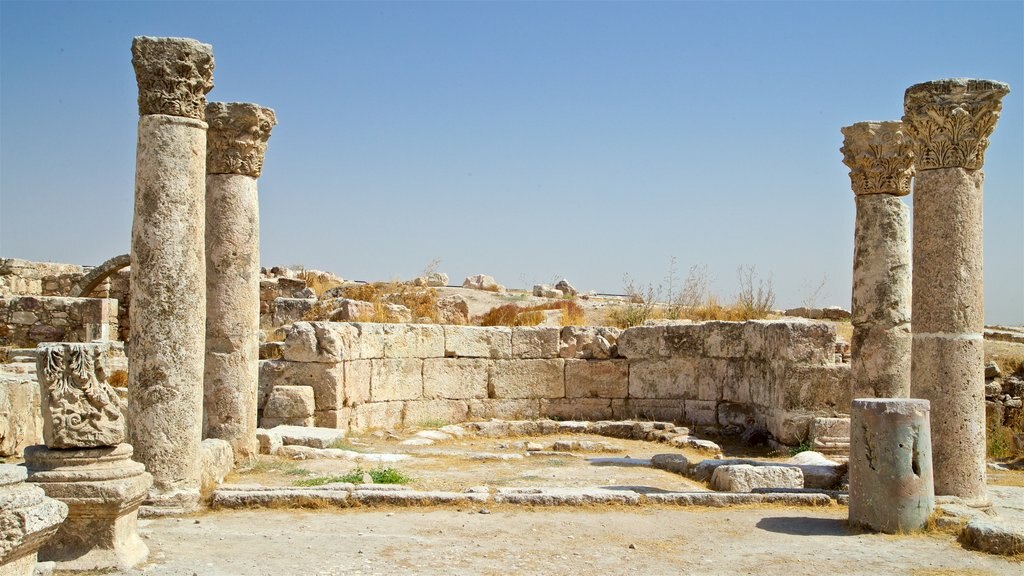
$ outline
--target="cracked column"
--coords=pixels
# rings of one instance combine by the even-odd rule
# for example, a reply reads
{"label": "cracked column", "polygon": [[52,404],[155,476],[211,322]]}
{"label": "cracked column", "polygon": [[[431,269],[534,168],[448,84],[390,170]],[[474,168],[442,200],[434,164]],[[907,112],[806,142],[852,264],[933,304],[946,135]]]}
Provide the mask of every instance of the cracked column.
{"label": "cracked column", "polygon": [[213,56],[211,46],[191,39],[136,37],[131,48],[139,92],[139,113],[134,218],[132,230],[131,263],[128,433],[136,457],[154,477],[144,510],[149,513],[184,513],[198,506],[200,485],[199,450],[202,434],[203,373],[206,305],[205,252],[206,94],[212,87]]}
{"label": "cracked column", "polygon": [[248,462],[259,453],[256,439],[257,413],[260,293],[259,218],[257,186],[271,130],[276,123],[274,110],[249,103],[228,103],[210,102],[205,109],[208,124],[206,172],[206,279],[207,301],[206,350],[204,382],[204,432],[206,437],[227,440],[232,446],[236,463]]}
{"label": "cracked column", "polygon": [[945,79],[914,85],[906,90],[903,123],[913,142],[916,171],[913,200],[913,316],[912,396],[930,400],[936,494],[957,496],[976,504],[986,503],[985,478],[986,435],[985,430],[983,340],[983,257],[982,198],[984,153],[1000,114],[1002,97],[1010,91],[1006,84],[987,80]]}
{"label": "cracked column", "polygon": [[909,397],[911,384],[911,256],[909,207],[899,198],[910,193],[910,182],[914,171],[911,145],[900,122],[860,122],[844,128],[843,162],[850,168],[850,177],[856,204],[852,299],[851,398],[881,397],[890,398]]}

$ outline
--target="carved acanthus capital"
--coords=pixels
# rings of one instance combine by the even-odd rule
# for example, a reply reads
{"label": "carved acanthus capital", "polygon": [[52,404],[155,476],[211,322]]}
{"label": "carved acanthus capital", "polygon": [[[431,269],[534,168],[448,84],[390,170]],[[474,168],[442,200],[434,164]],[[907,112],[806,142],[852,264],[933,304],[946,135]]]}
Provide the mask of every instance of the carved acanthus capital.
{"label": "carved acanthus capital", "polygon": [[123,402],[118,394],[107,382],[107,357],[110,351],[110,343],[41,343],[37,349],[37,374],[40,384],[44,443],[51,449],[115,446],[125,440],[125,419],[123,415]]}
{"label": "carved acanthus capital", "polygon": [[989,137],[993,131],[1000,116],[1001,100],[1010,91],[1007,84],[995,81],[958,78],[916,84],[907,89],[905,94],[903,123],[914,144],[917,170],[957,167],[975,170],[982,168]]}
{"label": "carved acanthus capital", "polygon": [[259,178],[262,170],[264,158],[272,128],[276,123],[275,110],[250,103],[232,103],[210,102],[206,108],[206,120],[209,126],[207,134],[207,174],[240,174]]}
{"label": "carved acanthus capital", "polygon": [[911,140],[904,132],[902,123],[895,121],[887,122],[862,122],[841,128],[844,137],[844,144],[841,150],[844,164],[850,169],[851,184],[855,195],[884,194],[902,196],[910,193],[910,183],[914,173],[914,157]]}
{"label": "carved acanthus capital", "polygon": [[187,38],[142,37],[134,37],[132,48],[132,61],[136,76],[139,91],[138,102],[140,115],[161,114],[203,120],[206,106],[206,95],[213,87],[212,76],[214,65],[212,46]]}

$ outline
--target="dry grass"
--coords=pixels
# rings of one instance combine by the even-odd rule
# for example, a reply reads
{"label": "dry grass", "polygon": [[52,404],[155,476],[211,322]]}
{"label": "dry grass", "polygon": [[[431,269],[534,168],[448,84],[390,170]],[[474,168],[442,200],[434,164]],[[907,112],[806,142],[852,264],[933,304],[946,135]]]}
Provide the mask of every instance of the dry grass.
{"label": "dry grass", "polygon": [[585,321],[585,311],[579,304],[572,300],[562,300],[531,306],[521,306],[510,303],[493,308],[481,316],[474,318],[474,323],[483,326],[535,326],[544,321],[544,311],[553,310],[561,310],[561,326],[567,326],[582,325]]}
{"label": "dry grass", "polygon": [[998,364],[1004,377],[1015,374],[1020,377],[1024,377],[1024,344],[991,340],[984,340],[985,360],[987,362],[993,361]]}
{"label": "dry grass", "polygon": [[[400,318],[387,308],[387,304],[398,304],[409,308],[413,321],[425,320],[434,323],[438,323],[437,304],[440,295],[435,288],[415,286],[398,282],[376,282],[376,283],[342,285],[343,289],[336,291],[338,297],[367,302],[373,305],[372,313],[361,315],[356,320],[361,322],[394,323],[400,322]],[[304,315],[303,319],[308,321],[327,320],[335,308],[332,299],[318,301],[311,310]]]}
{"label": "dry grass", "polygon": [[330,274],[313,270],[302,270],[297,275],[298,278],[304,280],[307,286],[314,291],[318,298],[322,296],[326,291],[342,285],[342,284],[337,278]]}
{"label": "dry grass", "polygon": [[126,371],[122,370],[116,370],[108,377],[107,382],[110,386],[117,388],[118,387],[126,387],[128,383],[128,376]]}

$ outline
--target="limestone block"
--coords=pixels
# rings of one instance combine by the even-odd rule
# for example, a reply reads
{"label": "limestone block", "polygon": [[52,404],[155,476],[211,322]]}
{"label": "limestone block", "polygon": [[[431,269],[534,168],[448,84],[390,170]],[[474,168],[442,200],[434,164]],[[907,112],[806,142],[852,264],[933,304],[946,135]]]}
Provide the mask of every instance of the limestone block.
{"label": "limestone block", "polygon": [[257,428],[256,431],[256,436],[259,446],[261,454],[274,455],[283,444],[280,434],[267,429]]}
{"label": "limestone block", "polygon": [[41,394],[40,399],[43,418],[43,438],[48,448],[86,448],[117,445],[125,440],[125,419],[123,415],[123,402],[106,380],[109,367],[106,362],[111,345],[107,343],[58,343],[40,345],[37,350],[37,374],[39,378]]}
{"label": "limestone block", "polygon": [[25,483],[27,473],[24,467],[0,463],[0,573],[13,576],[30,576],[35,572],[38,549],[55,534],[68,514],[68,507],[63,502],[47,497],[38,485]]}
{"label": "limestone block", "polygon": [[507,359],[512,357],[512,329],[505,327],[482,327],[445,325],[444,329],[445,339],[445,356],[451,357],[484,358]]}
{"label": "limestone block", "polygon": [[763,346],[765,359],[817,364],[824,364],[833,362],[836,337],[835,328],[831,324],[797,320],[787,320],[764,323],[764,342]]}
{"label": "limestone block", "polygon": [[453,295],[438,299],[436,307],[438,322],[442,324],[463,325],[469,323],[469,308],[468,301],[462,295]]}
{"label": "limestone block", "polygon": [[373,303],[369,302],[345,298],[333,299],[331,304],[334,308],[330,316],[331,321],[349,321],[353,322],[372,317],[375,311]]}
{"label": "limestone block", "polygon": [[272,319],[272,325],[276,327],[283,326],[304,320],[305,316],[313,309],[317,302],[317,298],[287,298],[279,297],[274,300],[271,306]]}
{"label": "limestone block", "polygon": [[344,383],[343,405],[349,407],[371,401],[371,384],[373,360],[351,360],[343,363]]}
{"label": "limestone block", "polygon": [[482,399],[482,400],[469,400],[469,418],[483,420],[496,419],[507,420],[524,419],[531,420],[541,418],[542,414],[541,405],[542,400],[534,399]]}
{"label": "limestone block", "polygon": [[684,401],[680,399],[648,399],[629,398],[612,400],[612,417],[617,420],[637,419],[676,422],[684,422]]}
{"label": "limestone block", "polygon": [[207,493],[223,482],[225,477],[234,469],[234,454],[230,443],[222,439],[207,438],[200,443],[200,485],[203,493]]}
{"label": "limestone block", "polygon": [[352,432],[362,432],[377,429],[392,429],[402,425],[403,419],[404,402],[374,402],[360,405],[353,407],[350,425]]}
{"label": "limestone block", "polygon": [[407,359],[380,359],[371,361],[371,401],[376,402],[399,400],[417,400],[423,398],[423,360],[412,358]]}
{"label": "limestone block", "polygon": [[855,326],[851,346],[851,384],[853,397],[906,397],[910,395],[911,381],[911,354],[912,338],[909,323],[889,328],[877,326]]}
{"label": "limestone block", "polygon": [[465,288],[469,288],[494,292],[505,292],[505,287],[497,283],[494,278],[488,275],[478,274],[479,275],[470,276],[465,279],[462,285]]}
{"label": "limestone block", "polygon": [[728,402],[719,402],[717,406],[717,422],[719,426],[737,426],[744,430],[758,425],[759,419],[757,409],[753,405],[740,403]]}
{"label": "limestone block", "polygon": [[1010,556],[1018,556],[1024,553],[1024,525],[1005,519],[976,517],[969,520],[961,532],[959,539],[965,547],[991,554]]}
{"label": "limestone block", "polygon": [[[984,342],[980,337],[916,334],[913,338],[912,361],[914,396],[931,401],[930,423],[935,493],[942,495],[955,495],[981,503],[985,501],[986,457],[985,409],[984,396]],[[956,393],[950,393],[954,383]]]}
{"label": "limestone block", "polygon": [[316,427],[323,428],[331,428],[345,430],[349,429],[349,422],[351,418],[352,409],[347,407],[334,410],[319,410],[314,413],[314,423]]}
{"label": "limestone block", "polygon": [[668,454],[657,454],[651,457],[651,463],[652,467],[676,473],[682,475],[686,475],[689,470],[689,460],[683,455],[670,453]]}
{"label": "limestone block", "polygon": [[934,495],[928,401],[913,399],[857,399],[851,404],[851,442],[849,468],[850,489],[849,521],[852,526],[862,526],[889,533],[922,529],[934,510]]}
{"label": "limestone block", "polygon": [[629,375],[629,365],[627,360],[580,360],[568,359],[565,365],[565,376],[566,398],[624,398],[628,397]]}
{"label": "limestone block", "polygon": [[558,358],[559,354],[560,333],[561,329],[557,327],[513,327],[512,332],[512,354],[513,358],[536,359]]}
{"label": "limestone block", "polygon": [[726,465],[716,468],[711,480],[712,488],[719,491],[732,492],[750,492],[756,488],[804,488],[803,472],[798,468],[783,466],[754,466],[741,464],[739,465]]}
{"label": "limestone block", "polygon": [[815,365],[797,364],[777,362],[774,366],[774,376],[772,388],[773,396],[772,407],[787,410],[826,410],[838,412],[845,412],[851,400],[850,393],[850,364]]}
{"label": "limestone block", "polygon": [[305,386],[276,386],[271,393],[263,412],[260,424],[262,428],[271,428],[279,425],[312,426],[315,409],[314,395],[312,388]]}
{"label": "limestone block", "polygon": [[384,358],[386,345],[385,324],[373,323],[349,323],[347,324],[335,324],[336,329],[346,333],[354,330],[346,341],[348,345],[351,359],[371,359]]}
{"label": "limestone block", "polygon": [[488,380],[491,361],[483,359],[461,358],[430,358],[423,361],[423,397],[430,399],[480,399],[488,397]]}
{"label": "limestone block", "polygon": [[494,362],[490,368],[488,397],[507,399],[514,398],[561,398],[565,396],[564,360],[559,359],[539,360],[499,360]]}
{"label": "limestone block", "polygon": [[741,365],[737,362],[719,358],[702,358],[697,361],[697,399],[704,400],[721,400],[724,396],[724,392],[727,387],[734,391],[742,386],[739,382],[742,378]]}
{"label": "limestone block", "polygon": [[329,428],[296,426],[290,425],[279,425],[268,431],[280,437],[284,446],[303,446],[311,448],[328,448],[333,444],[344,439],[346,435],[346,431]]}
{"label": "limestone block", "polygon": [[468,420],[469,406],[465,400],[419,400],[405,403],[403,422],[406,427],[415,427],[432,426],[439,423],[450,424],[460,423]]}
{"label": "limestone block", "polygon": [[610,399],[592,398],[565,398],[558,399],[541,400],[541,409],[544,417],[562,420],[602,420],[614,418]]}
{"label": "limestone block", "polygon": [[40,388],[34,376],[30,374],[0,374],[0,457],[19,455],[25,447],[43,442],[43,426],[40,407]]}
{"label": "limestone block", "polygon": [[682,356],[697,357],[705,355],[705,341],[708,335],[707,323],[689,323],[687,324],[670,324],[665,326],[663,339],[664,343],[663,352],[670,357]]}
{"label": "limestone block", "polygon": [[709,357],[716,358],[744,358],[747,354],[744,323],[737,322],[711,321],[703,324],[704,344],[704,354]]}
{"label": "limestone block", "polygon": [[312,389],[317,410],[336,409],[344,405],[344,372],[342,363],[336,364],[276,360],[261,362],[261,379],[266,382],[260,385],[268,391],[268,399],[270,391],[281,386],[306,386]]}
{"label": "limestone block", "polygon": [[655,359],[667,356],[667,352],[664,338],[666,331],[666,326],[639,326],[625,329],[618,338],[618,354],[623,357],[631,359]]}
{"label": "limestone block", "polygon": [[441,358],[445,356],[445,337],[443,327],[439,325],[403,324],[385,324],[383,328],[385,346],[383,355],[388,358]]}
{"label": "limestone block", "polygon": [[637,360],[631,360],[629,364],[629,398],[696,398],[698,390],[697,373],[697,361],[689,358],[669,358],[671,359]]}
{"label": "limestone block", "polygon": [[562,328],[559,337],[559,357],[570,359],[606,359],[619,357],[617,345],[618,339],[622,331],[616,328],[608,327],[590,327],[568,326]]}
{"label": "limestone block", "polygon": [[331,324],[319,322],[297,322],[286,328],[283,356],[285,360],[297,362],[314,362],[337,363],[348,358],[348,346],[352,337],[357,334],[356,329],[349,324]]}
{"label": "limestone block", "polygon": [[772,364],[768,362],[757,360],[748,360],[743,363],[743,373],[748,386],[749,386],[750,402],[761,407],[768,408],[774,406],[774,384],[775,376]]}
{"label": "limestone block", "polygon": [[705,425],[712,426],[717,425],[717,403],[714,401],[708,401],[692,399],[686,399],[683,406],[684,411],[683,422],[690,425]]}
{"label": "limestone block", "polygon": [[791,446],[796,446],[804,442],[809,437],[809,428],[811,421],[815,418],[815,414],[804,411],[773,410],[767,415],[766,422],[767,428],[777,442]]}

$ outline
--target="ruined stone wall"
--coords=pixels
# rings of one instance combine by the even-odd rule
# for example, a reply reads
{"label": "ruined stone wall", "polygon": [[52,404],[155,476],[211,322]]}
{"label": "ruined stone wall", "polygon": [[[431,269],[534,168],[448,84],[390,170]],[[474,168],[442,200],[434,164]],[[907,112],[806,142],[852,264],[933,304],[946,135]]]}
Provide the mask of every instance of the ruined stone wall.
{"label": "ruined stone wall", "polygon": [[34,348],[39,342],[86,342],[96,339],[113,339],[118,333],[118,302],[112,299],[90,298],[72,298],[52,296],[15,296],[0,298],[0,346],[19,348]]}
{"label": "ruined stone wall", "polygon": [[357,323],[299,322],[288,329],[282,359],[261,361],[259,402],[262,424],[294,423],[363,430],[371,428],[495,418],[619,419],[648,418],[721,428],[734,432],[762,428],[783,444],[797,444],[807,439],[807,427],[813,416],[834,416],[849,407],[849,365],[834,363],[835,333],[831,325],[795,320],[778,321],[716,322],[633,328],[620,332],[608,328],[544,327],[519,328]]}
{"label": "ruined stone wall", "polygon": [[0,296],[15,296],[19,295],[38,296],[65,296],[85,272],[85,268],[79,265],[42,262],[35,262],[13,258],[0,259]]}

